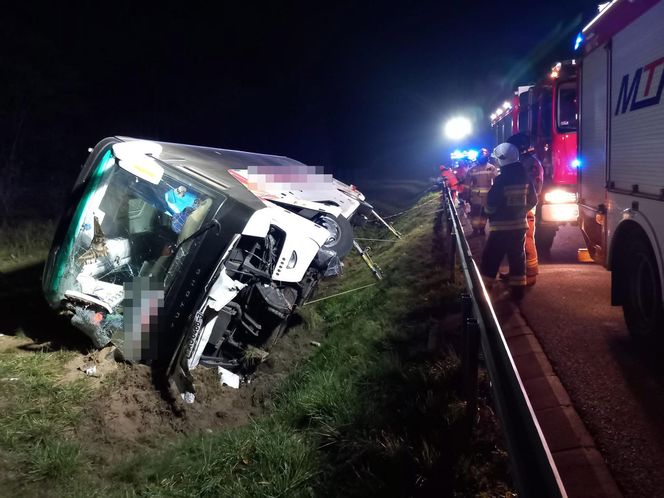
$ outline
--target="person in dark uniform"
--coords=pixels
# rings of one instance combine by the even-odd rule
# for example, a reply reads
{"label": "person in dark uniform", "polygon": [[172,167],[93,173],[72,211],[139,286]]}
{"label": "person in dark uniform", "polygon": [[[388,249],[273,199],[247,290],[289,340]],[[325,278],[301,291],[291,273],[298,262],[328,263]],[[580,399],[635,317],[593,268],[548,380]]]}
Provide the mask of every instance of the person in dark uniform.
{"label": "person in dark uniform", "polygon": [[[518,133],[508,138],[507,143],[513,144],[519,150],[521,162],[527,175],[531,178],[538,197],[542,191],[544,171],[541,163],[534,153],[531,145],[529,136],[524,133]],[[527,285],[535,285],[538,272],[538,257],[535,239],[536,211],[536,206],[527,212],[528,229],[526,233],[525,245]]]}
{"label": "person in dark uniform", "polygon": [[513,145],[506,142],[495,147],[493,154],[501,171],[487,195],[486,210],[489,220],[489,236],[483,251],[480,271],[487,287],[492,288],[502,260],[507,255],[509,266],[509,283],[515,298],[520,298],[527,283],[524,244],[527,228],[526,213],[537,204],[537,195],[532,181],[519,161],[519,150]]}
{"label": "person in dark uniform", "polygon": [[489,163],[490,152],[486,148],[482,148],[478,156],[477,163],[468,172],[467,177],[468,187],[470,194],[469,200],[470,204],[470,219],[473,230],[473,236],[478,235],[484,235],[487,218],[485,210],[487,196],[490,189],[497,174],[496,167]]}

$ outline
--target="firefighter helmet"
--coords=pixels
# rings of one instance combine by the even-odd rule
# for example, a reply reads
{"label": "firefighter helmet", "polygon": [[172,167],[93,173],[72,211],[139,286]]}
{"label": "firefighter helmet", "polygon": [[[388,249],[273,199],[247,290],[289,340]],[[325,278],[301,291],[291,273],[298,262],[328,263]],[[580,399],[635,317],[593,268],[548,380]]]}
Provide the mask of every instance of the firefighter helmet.
{"label": "firefighter helmet", "polygon": [[496,162],[498,166],[502,167],[519,161],[519,151],[516,146],[510,143],[502,143],[495,148],[492,155],[496,158]]}

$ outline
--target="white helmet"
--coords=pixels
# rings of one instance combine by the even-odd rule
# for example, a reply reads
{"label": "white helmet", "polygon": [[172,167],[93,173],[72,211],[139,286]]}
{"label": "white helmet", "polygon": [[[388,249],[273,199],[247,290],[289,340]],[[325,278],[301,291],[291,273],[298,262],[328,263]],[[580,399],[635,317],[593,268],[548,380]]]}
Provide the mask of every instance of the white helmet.
{"label": "white helmet", "polygon": [[510,143],[500,143],[494,150],[492,155],[496,160],[496,164],[501,167],[507,165],[518,162],[520,157],[518,148]]}

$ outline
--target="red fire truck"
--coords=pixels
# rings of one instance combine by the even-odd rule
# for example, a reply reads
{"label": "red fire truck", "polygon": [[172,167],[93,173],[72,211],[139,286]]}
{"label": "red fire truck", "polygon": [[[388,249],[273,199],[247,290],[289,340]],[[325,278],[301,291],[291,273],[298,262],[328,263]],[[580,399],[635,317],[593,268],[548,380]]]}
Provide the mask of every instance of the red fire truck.
{"label": "red fire truck", "polygon": [[565,61],[555,65],[546,77],[534,85],[518,87],[511,100],[506,101],[491,117],[491,123],[494,133],[496,144],[506,141],[512,134],[523,132],[529,135],[536,154],[541,160],[544,170],[544,185],[537,212],[537,226],[536,235],[538,248],[545,251],[550,249],[559,226],[568,223],[576,223],[578,218],[576,191],[577,168],[580,163],[577,158],[577,66],[575,61]]}
{"label": "red fire truck", "polygon": [[613,0],[583,29],[581,39],[585,39],[580,73],[579,184],[580,223],[591,256],[611,271],[611,297],[613,305],[622,305],[626,322],[631,333],[637,337],[664,333],[663,283],[664,279],[664,104],[662,100],[664,79],[664,3],[657,0]]}

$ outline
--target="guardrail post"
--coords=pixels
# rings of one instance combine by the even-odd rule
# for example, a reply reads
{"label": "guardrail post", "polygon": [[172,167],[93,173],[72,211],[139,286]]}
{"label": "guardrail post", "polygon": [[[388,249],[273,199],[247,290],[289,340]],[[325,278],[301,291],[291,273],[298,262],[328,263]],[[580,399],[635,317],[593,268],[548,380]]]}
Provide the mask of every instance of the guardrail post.
{"label": "guardrail post", "polygon": [[466,360],[464,366],[464,389],[466,401],[466,412],[468,420],[468,426],[471,430],[476,421],[478,392],[479,354],[480,334],[480,329],[477,320],[473,318],[466,319],[464,327],[465,331],[464,345]]}
{"label": "guardrail post", "polygon": [[456,276],[456,253],[457,249],[456,238],[457,236],[454,223],[454,219],[453,206],[450,200],[449,193],[446,189],[443,192],[443,206],[446,223],[446,228],[445,235],[447,236],[449,245],[445,251],[448,265],[448,281],[454,283]]}
{"label": "guardrail post", "polygon": [[455,241],[456,234],[453,230],[450,236],[449,261],[449,281],[453,283],[455,282],[456,266],[456,239]]}
{"label": "guardrail post", "polygon": [[463,326],[465,327],[466,320],[473,317],[472,310],[472,299],[469,293],[463,292],[460,296],[461,304],[461,308],[463,320]]}
{"label": "guardrail post", "polygon": [[477,407],[478,385],[480,330],[478,322],[473,316],[472,299],[470,295],[466,293],[461,294],[462,327],[464,344],[463,343],[462,362],[463,387],[462,385],[463,396],[466,402],[467,427],[470,432],[475,422]]}
{"label": "guardrail post", "polygon": [[447,206],[447,218],[449,241],[448,261],[449,267],[449,281],[453,283],[455,282],[456,256],[456,240],[457,234],[454,225],[453,214],[453,205],[448,197],[446,204]]}

